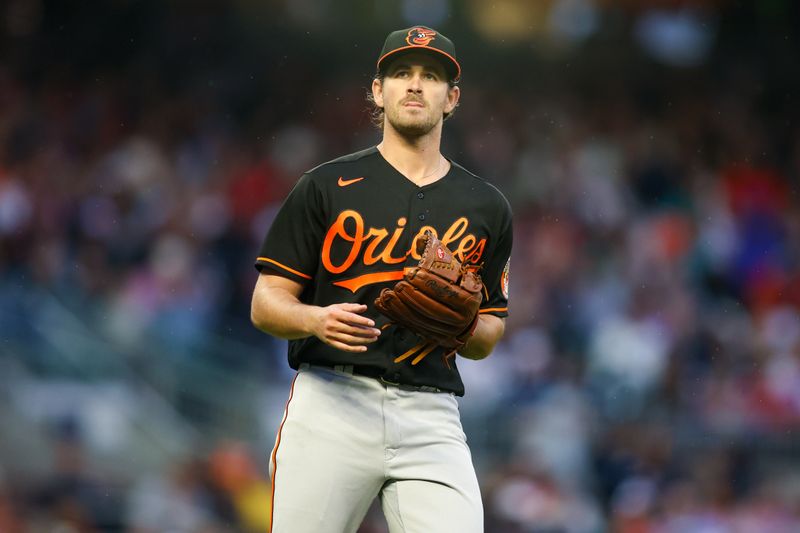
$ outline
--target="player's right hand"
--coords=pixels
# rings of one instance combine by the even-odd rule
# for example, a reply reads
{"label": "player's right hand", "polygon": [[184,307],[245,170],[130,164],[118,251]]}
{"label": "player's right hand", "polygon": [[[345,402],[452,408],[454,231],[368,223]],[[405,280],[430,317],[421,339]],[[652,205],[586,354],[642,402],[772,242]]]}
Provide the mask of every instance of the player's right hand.
{"label": "player's right hand", "polygon": [[347,303],[340,303],[318,308],[312,319],[311,330],[314,335],[327,344],[344,351],[358,353],[367,351],[366,345],[376,341],[382,332],[374,326],[374,321],[360,314],[367,310],[367,306],[363,304]]}

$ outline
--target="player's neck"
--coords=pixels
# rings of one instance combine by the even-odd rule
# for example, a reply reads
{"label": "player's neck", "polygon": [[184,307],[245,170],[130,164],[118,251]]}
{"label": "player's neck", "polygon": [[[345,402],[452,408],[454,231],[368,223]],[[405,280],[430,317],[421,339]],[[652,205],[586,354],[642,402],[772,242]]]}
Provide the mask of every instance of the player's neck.
{"label": "player's neck", "polygon": [[435,182],[446,174],[450,167],[449,163],[440,153],[441,130],[431,132],[427,135],[416,138],[406,138],[390,127],[384,129],[383,141],[376,146],[386,161],[399,172],[418,186],[422,186]]}

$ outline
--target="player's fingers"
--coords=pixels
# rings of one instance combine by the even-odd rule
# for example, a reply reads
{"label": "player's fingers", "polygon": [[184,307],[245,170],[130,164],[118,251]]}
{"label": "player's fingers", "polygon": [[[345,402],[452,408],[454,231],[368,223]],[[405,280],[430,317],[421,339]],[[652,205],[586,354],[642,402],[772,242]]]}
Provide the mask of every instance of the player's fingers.
{"label": "player's fingers", "polygon": [[339,342],[348,346],[362,346],[365,348],[374,341],[357,337],[353,337],[352,335],[341,335],[332,340]]}
{"label": "player's fingers", "polygon": [[378,334],[376,334],[374,330],[366,330],[358,328],[350,328],[348,329],[344,329],[332,332],[330,336],[333,338],[346,342],[356,342],[359,344],[367,344],[378,340]]}
{"label": "player's fingers", "polygon": [[368,347],[361,345],[350,345],[334,341],[331,342],[331,346],[335,347],[343,351],[354,353],[362,353],[366,351]]}
{"label": "player's fingers", "polygon": [[343,324],[341,328],[337,331],[341,333],[353,336],[367,339],[376,340],[381,333],[380,329]]}
{"label": "player's fingers", "polygon": [[329,345],[343,351],[355,353],[362,353],[366,351],[367,347],[363,345],[349,345],[332,339],[328,339],[327,342]]}
{"label": "player's fingers", "polygon": [[368,327],[374,327],[375,323],[372,319],[355,313],[345,311],[341,310],[336,316],[336,317],[340,322],[357,326]]}
{"label": "player's fingers", "polygon": [[336,330],[345,333],[361,336],[377,337],[381,334],[381,330],[369,325],[360,324],[347,321],[343,321],[338,324]]}
{"label": "player's fingers", "polygon": [[342,303],[336,305],[339,309],[350,313],[355,313],[359,314],[365,312],[367,309],[367,305],[363,304],[353,303]]}
{"label": "player's fingers", "polygon": [[374,342],[382,332],[379,329],[371,327],[351,324],[337,320],[334,318],[326,323],[320,337],[325,340],[330,339],[342,339],[344,335],[350,338],[359,338],[359,344]]}

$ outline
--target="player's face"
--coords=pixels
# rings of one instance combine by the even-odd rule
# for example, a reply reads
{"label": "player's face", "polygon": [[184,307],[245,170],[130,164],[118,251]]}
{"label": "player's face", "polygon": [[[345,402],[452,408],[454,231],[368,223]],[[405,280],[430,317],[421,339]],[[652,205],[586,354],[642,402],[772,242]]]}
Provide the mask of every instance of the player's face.
{"label": "player's face", "polygon": [[458,86],[451,88],[447,82],[447,76],[444,68],[439,62],[425,54],[410,54],[397,59],[388,69],[382,83],[378,82],[373,84],[373,93],[377,104],[383,106],[387,123],[400,133],[407,136],[422,136],[434,129],[443,119],[443,115],[452,111],[458,102],[459,92]]}

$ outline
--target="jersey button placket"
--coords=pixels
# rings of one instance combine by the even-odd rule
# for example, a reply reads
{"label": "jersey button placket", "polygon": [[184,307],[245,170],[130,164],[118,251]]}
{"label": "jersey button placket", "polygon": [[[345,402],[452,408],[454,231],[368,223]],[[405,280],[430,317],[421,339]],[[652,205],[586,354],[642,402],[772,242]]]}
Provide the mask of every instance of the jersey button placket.
{"label": "jersey button placket", "polygon": [[418,211],[417,218],[420,222],[424,222],[427,218],[426,211],[428,211],[423,209],[423,203],[418,200],[424,200],[425,196],[425,192],[420,190],[416,192],[416,197],[418,201],[413,202],[420,211]]}
{"label": "jersey button placket", "polygon": [[[428,198],[428,191],[416,188],[408,192],[407,200],[409,208],[408,215],[409,224],[408,228],[412,237],[418,234],[420,229],[431,223],[430,222],[431,215],[429,206],[430,202]],[[407,259],[407,266],[414,265],[419,261],[414,259],[410,253]]]}

